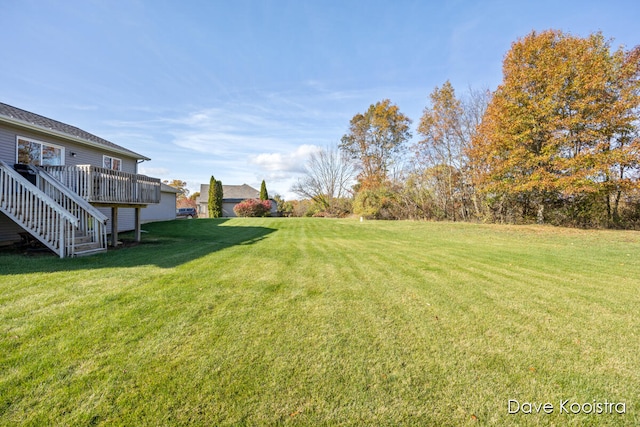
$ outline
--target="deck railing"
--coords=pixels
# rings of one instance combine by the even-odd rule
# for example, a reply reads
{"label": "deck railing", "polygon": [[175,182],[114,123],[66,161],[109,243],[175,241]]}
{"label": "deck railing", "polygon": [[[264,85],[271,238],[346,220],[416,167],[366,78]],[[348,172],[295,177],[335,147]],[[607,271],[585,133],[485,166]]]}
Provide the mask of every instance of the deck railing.
{"label": "deck railing", "polygon": [[76,166],[44,166],[43,168],[64,185],[71,189],[84,199],[92,203],[133,205],[138,204],[154,204],[160,202],[160,180],[142,175],[129,173],[88,165],[78,165]]}

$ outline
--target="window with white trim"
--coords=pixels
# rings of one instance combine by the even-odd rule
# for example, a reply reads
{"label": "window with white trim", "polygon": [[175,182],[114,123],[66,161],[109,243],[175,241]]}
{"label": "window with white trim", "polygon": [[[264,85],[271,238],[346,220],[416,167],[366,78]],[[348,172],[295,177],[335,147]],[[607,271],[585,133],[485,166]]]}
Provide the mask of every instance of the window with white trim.
{"label": "window with white trim", "polygon": [[61,146],[56,145],[23,137],[17,136],[17,154],[16,163],[36,165],[39,166],[55,166],[64,165],[64,158],[65,148]]}
{"label": "window with white trim", "polygon": [[103,167],[108,169],[120,171],[122,170],[122,163],[121,159],[109,156],[104,155],[103,158]]}

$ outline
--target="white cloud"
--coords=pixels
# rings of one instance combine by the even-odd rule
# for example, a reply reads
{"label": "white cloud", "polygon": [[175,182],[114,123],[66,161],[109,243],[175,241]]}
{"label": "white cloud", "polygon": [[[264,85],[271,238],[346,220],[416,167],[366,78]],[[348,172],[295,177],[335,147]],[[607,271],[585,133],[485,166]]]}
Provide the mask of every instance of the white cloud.
{"label": "white cloud", "polygon": [[294,151],[287,153],[263,153],[249,157],[249,162],[261,168],[266,171],[270,172],[275,176],[290,177],[291,173],[300,173],[304,171],[304,165],[311,153],[318,152],[321,148],[315,145],[309,145],[305,144],[297,147]]}

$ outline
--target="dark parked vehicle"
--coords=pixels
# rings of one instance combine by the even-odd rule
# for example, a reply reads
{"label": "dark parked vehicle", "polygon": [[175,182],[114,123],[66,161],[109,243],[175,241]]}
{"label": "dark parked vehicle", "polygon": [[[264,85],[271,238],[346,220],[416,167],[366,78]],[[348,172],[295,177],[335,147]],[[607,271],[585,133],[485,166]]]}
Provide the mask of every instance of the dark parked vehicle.
{"label": "dark parked vehicle", "polygon": [[195,208],[180,208],[176,210],[176,217],[179,218],[186,218],[190,219],[193,218],[197,218],[197,212]]}

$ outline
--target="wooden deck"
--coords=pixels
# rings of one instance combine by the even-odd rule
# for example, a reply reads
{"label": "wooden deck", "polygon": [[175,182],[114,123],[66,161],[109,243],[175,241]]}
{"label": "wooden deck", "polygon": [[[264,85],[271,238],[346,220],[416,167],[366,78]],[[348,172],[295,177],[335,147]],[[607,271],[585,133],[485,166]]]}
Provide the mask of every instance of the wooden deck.
{"label": "wooden deck", "polygon": [[160,199],[161,180],[143,175],[127,173],[89,165],[79,165],[77,166],[44,166],[43,168],[66,186],[90,203],[99,206],[130,206],[134,207],[143,205],[159,203]]}

